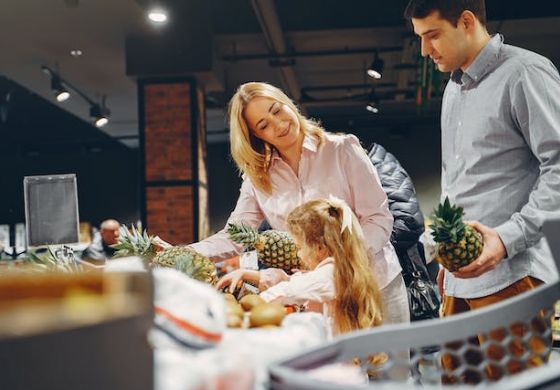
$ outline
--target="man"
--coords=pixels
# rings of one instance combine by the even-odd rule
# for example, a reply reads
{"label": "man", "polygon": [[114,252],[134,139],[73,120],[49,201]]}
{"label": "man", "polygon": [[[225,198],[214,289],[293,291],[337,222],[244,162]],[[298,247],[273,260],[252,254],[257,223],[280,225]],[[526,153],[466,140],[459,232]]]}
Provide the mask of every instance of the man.
{"label": "man", "polygon": [[119,222],[113,219],[107,219],[101,223],[100,232],[95,234],[91,244],[86,248],[82,254],[82,259],[99,260],[105,260],[110,259],[116,251],[110,246],[118,242],[119,234]]}
{"label": "man", "polygon": [[474,262],[454,273],[441,270],[437,278],[444,298],[442,313],[446,316],[486,306],[555,280],[558,274],[541,230],[543,221],[559,215],[560,205],[560,78],[557,70],[549,60],[535,53],[505,44],[501,35],[490,36],[486,28],[485,0],[410,0],[404,16],[411,20],[416,34],[420,37],[422,56],[430,56],[440,71],[452,73],[443,97],[441,118],[442,134],[442,195],[465,209],[466,216],[483,236],[484,250]]}

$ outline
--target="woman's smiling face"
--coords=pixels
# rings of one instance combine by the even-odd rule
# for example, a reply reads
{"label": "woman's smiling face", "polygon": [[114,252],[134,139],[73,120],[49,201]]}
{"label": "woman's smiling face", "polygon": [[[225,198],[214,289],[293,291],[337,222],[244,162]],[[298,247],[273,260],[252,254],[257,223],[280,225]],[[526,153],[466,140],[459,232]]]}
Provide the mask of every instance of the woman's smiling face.
{"label": "woman's smiling face", "polygon": [[247,105],[244,111],[244,117],[251,132],[256,137],[280,150],[284,150],[292,146],[298,141],[300,134],[300,127],[298,119],[295,112],[291,108],[284,104],[268,97],[254,97]]}

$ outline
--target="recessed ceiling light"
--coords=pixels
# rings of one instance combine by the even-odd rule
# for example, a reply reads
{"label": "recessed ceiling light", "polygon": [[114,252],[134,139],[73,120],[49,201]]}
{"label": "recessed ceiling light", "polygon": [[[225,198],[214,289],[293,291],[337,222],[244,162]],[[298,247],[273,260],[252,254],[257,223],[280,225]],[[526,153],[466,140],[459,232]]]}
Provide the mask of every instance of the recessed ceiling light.
{"label": "recessed ceiling light", "polygon": [[76,57],[78,57],[82,55],[84,53],[79,49],[75,49],[70,51],[71,56]]}
{"label": "recessed ceiling light", "polygon": [[152,21],[156,23],[165,23],[167,20],[167,12],[161,9],[151,9],[148,14],[148,18]]}

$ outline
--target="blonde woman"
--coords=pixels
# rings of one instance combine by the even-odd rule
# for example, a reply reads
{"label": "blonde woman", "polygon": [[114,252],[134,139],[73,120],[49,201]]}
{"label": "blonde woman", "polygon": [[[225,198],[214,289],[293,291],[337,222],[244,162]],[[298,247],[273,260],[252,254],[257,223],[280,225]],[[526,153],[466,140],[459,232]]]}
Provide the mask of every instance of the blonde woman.
{"label": "blonde woman", "polygon": [[[295,104],[279,89],[267,83],[251,82],[240,86],[229,103],[229,114],[231,153],[243,177],[239,198],[235,209],[227,222],[242,221],[257,228],[265,218],[273,229],[287,231],[286,218],[290,211],[309,200],[334,196],[345,201],[356,215],[363,230],[370,267],[381,289],[384,303],[385,323],[409,322],[409,313],[407,295],[396,253],[389,241],[393,220],[386,195],[381,186],[376,170],[355,135],[335,135],[327,132],[316,122],[302,116]],[[241,248],[228,239],[225,229],[202,241],[191,245],[197,251],[217,261],[238,254]]]}
{"label": "blonde woman", "polygon": [[[377,283],[369,269],[367,253],[364,245],[362,229],[350,209],[343,201],[331,198],[309,201],[293,210],[287,217],[287,227],[298,248],[298,255],[310,271],[296,273],[290,276],[280,269],[269,269],[258,271],[240,269],[226,275],[215,286],[220,289],[228,285],[232,291],[240,280],[250,281],[259,285],[259,290],[264,290],[260,295],[267,301],[275,301],[285,304],[308,304],[310,310],[323,312],[327,318],[332,330],[331,334],[335,335],[380,325],[382,321],[382,309],[381,298]],[[271,280],[276,284],[270,285]]]}

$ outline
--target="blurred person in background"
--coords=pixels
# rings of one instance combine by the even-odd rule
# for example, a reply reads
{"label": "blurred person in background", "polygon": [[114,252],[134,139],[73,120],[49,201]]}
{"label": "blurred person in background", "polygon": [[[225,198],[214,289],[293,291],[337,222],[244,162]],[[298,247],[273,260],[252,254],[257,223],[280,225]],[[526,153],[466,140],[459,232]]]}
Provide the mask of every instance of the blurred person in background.
{"label": "blurred person in background", "polygon": [[99,232],[95,232],[92,242],[84,251],[81,256],[84,260],[92,260],[101,261],[109,259],[113,257],[115,250],[110,246],[118,243],[120,223],[114,219],[107,219],[101,223]]}

